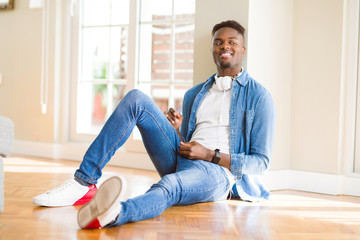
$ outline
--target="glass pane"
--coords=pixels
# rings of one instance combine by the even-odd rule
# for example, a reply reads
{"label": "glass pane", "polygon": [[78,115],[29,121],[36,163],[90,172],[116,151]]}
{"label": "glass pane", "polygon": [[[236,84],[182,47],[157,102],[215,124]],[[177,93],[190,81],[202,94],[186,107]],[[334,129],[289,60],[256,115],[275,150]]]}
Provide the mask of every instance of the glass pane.
{"label": "glass pane", "polygon": [[194,19],[195,13],[195,0],[174,0],[174,3],[175,19]]}
{"label": "glass pane", "polygon": [[107,84],[94,84],[93,87],[93,99],[92,120],[92,128],[96,128],[97,126],[101,126],[105,123],[106,119],[106,115],[108,106],[108,97]]}
{"label": "glass pane", "polygon": [[[120,101],[124,96],[125,86],[127,85],[121,84],[93,84],[93,99],[92,122],[92,129],[100,130],[100,129],[105,123],[107,119],[112,113]],[[111,91],[111,95],[109,95],[109,90]]]}
{"label": "glass pane", "polygon": [[83,26],[90,26],[109,25],[110,23],[110,0],[84,0],[82,1],[83,7]]}
{"label": "glass pane", "polygon": [[[84,82],[79,84],[78,93],[78,106],[77,123],[77,133],[96,134],[99,132],[106,121],[116,107],[120,101],[124,96],[125,84],[93,84],[88,82]],[[111,90],[111,95],[109,95],[109,90]]]}
{"label": "glass pane", "polygon": [[183,98],[185,94],[186,91],[192,87],[192,81],[190,84],[186,85],[175,85],[174,88],[174,103],[172,107],[177,111],[181,113],[182,111],[182,106]]}
{"label": "glass pane", "polygon": [[77,89],[77,109],[76,128],[76,132],[81,134],[84,133],[91,133],[92,119],[92,111],[93,107],[92,100],[92,87],[93,89],[92,83],[86,82],[80,82]]}
{"label": "glass pane", "polygon": [[[170,25],[166,24],[162,25],[157,25],[143,24],[141,27],[140,40],[139,75],[139,81],[141,82],[154,80],[157,81],[171,81],[171,29]],[[149,78],[151,75],[151,79]]]}
{"label": "glass pane", "polygon": [[141,12],[140,21],[143,22],[147,22],[157,20],[171,20],[172,18],[172,1],[170,0],[142,0],[141,3]]}
{"label": "glass pane", "polygon": [[125,79],[126,77],[127,66],[128,44],[127,27],[112,27],[111,30],[111,40],[110,63],[110,74],[109,78],[112,79]]}
{"label": "glass pane", "polygon": [[193,71],[194,35],[194,24],[177,24],[175,30],[175,65],[174,63],[175,71],[175,77],[174,75],[175,82],[181,82],[192,83],[193,79]]}
{"label": "glass pane", "polygon": [[123,98],[125,94],[125,89],[126,85],[124,84],[114,84],[112,88],[112,108],[110,114],[111,114],[119,103]]}
{"label": "glass pane", "polygon": [[121,24],[128,24],[129,22],[129,0],[112,0],[111,3],[111,23],[112,25]]}
{"label": "glass pane", "polygon": [[162,111],[164,111],[168,109],[169,108],[169,104],[168,104],[170,96],[170,86],[168,85],[159,85],[143,84],[139,84],[138,89],[139,89],[146,94],[152,97],[153,101],[154,100],[161,110]]}
{"label": "glass pane", "polygon": [[171,25],[154,25],[152,28],[152,79],[159,81],[170,81],[171,79]]}
{"label": "glass pane", "polygon": [[83,80],[100,79],[105,79],[107,78],[109,55],[109,38],[110,28],[88,28],[83,30],[82,53],[82,71],[81,75]]}

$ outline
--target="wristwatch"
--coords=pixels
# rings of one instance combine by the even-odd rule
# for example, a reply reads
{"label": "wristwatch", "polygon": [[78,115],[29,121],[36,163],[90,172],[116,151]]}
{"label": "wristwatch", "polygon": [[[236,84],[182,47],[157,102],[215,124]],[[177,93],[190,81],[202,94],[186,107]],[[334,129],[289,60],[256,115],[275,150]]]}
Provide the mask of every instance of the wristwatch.
{"label": "wristwatch", "polygon": [[213,157],[211,162],[217,164],[218,164],[221,159],[220,154],[220,150],[219,149],[215,149],[215,156]]}

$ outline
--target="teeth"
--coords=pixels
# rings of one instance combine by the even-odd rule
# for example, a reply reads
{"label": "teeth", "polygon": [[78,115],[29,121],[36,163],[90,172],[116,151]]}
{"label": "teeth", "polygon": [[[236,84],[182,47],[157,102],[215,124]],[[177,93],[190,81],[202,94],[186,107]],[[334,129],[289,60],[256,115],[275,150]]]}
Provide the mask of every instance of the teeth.
{"label": "teeth", "polygon": [[229,53],[224,53],[220,55],[222,56],[220,57],[228,57],[232,55]]}

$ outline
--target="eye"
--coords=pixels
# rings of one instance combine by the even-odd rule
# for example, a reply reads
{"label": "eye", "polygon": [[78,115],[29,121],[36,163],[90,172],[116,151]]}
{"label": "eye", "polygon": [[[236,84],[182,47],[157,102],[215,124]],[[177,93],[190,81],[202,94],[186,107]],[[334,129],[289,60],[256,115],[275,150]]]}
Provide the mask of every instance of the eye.
{"label": "eye", "polygon": [[221,46],[222,44],[222,42],[218,41],[213,44],[216,46]]}
{"label": "eye", "polygon": [[232,45],[236,45],[238,43],[234,41],[230,41],[229,44]]}

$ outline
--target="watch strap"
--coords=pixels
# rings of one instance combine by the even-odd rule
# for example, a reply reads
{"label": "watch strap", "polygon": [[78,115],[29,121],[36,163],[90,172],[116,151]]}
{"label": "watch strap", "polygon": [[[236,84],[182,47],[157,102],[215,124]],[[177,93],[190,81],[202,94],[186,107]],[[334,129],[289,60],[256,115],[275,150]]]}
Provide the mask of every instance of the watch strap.
{"label": "watch strap", "polygon": [[217,164],[218,164],[221,159],[220,154],[220,150],[219,149],[215,149],[215,156],[213,157],[211,162]]}

